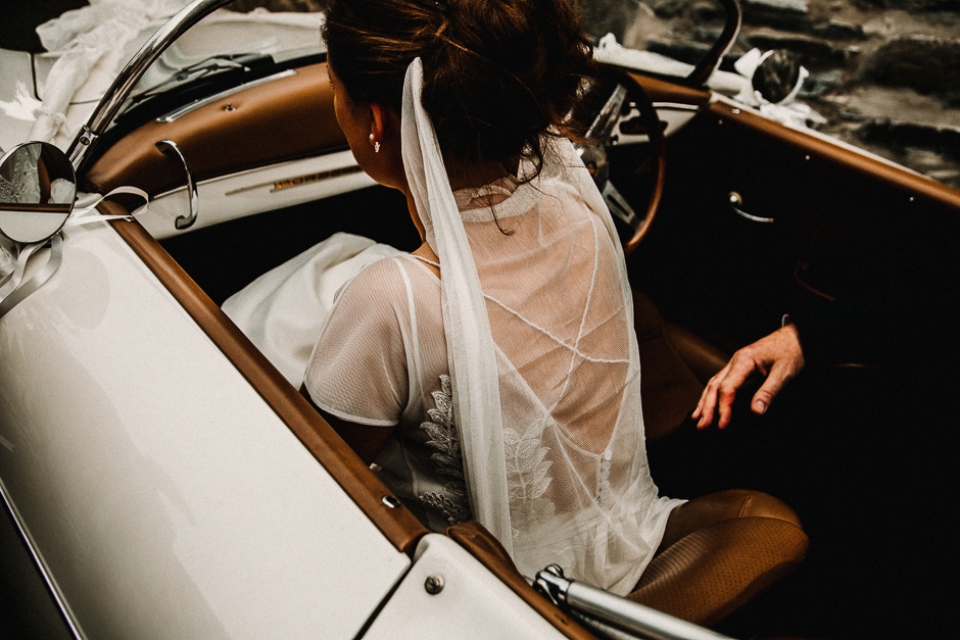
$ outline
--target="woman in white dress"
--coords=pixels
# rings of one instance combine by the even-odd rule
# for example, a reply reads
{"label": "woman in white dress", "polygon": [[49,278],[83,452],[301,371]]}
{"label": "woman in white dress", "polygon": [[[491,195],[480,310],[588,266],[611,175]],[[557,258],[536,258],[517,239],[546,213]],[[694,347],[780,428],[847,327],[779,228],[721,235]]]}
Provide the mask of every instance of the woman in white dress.
{"label": "woman in white dress", "polygon": [[[582,128],[569,115],[593,70],[590,46],[567,0],[346,0],[332,4],[323,27],[337,118],[361,167],[379,183],[402,191],[423,243],[416,251],[374,261],[340,291],[306,369],[302,391],[365,462],[376,463],[386,484],[434,531],[475,518],[497,538],[525,576],[555,562],[570,576],[700,622],[711,622],[784,573],[804,555],[806,538],[793,511],[772,497],[747,491],[725,492],[689,501],[660,497],[647,467],[640,396],[640,366],[624,259],[609,213],[570,141]],[[786,530],[791,541],[743,539],[729,529],[757,520]],[[759,551],[776,557],[760,568],[745,570],[742,561]],[[713,581],[717,571],[734,571],[733,588],[717,590]]]}

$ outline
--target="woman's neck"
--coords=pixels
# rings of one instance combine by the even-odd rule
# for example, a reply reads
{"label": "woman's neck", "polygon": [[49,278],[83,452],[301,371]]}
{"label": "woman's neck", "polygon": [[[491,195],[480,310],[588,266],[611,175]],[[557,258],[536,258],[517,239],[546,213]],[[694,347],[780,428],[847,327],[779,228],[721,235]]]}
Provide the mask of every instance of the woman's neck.
{"label": "woman's neck", "polygon": [[511,159],[502,162],[496,161],[470,162],[458,162],[445,157],[444,161],[452,192],[464,189],[478,189],[499,179],[516,174],[516,170],[511,172],[510,167],[515,164],[519,167],[519,158],[515,161]]}

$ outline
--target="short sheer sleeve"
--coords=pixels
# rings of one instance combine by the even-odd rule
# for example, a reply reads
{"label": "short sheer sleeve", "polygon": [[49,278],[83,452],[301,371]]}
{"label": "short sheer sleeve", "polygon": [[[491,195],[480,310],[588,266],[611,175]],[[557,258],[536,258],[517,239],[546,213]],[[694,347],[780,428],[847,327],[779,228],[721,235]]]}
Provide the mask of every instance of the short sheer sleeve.
{"label": "short sheer sleeve", "polygon": [[402,314],[407,312],[408,289],[399,266],[393,258],[385,258],[367,267],[348,284],[339,295],[324,325],[305,372],[304,384],[312,400],[319,408],[347,421],[372,426],[393,426],[397,424],[406,405],[409,392],[404,325]]}

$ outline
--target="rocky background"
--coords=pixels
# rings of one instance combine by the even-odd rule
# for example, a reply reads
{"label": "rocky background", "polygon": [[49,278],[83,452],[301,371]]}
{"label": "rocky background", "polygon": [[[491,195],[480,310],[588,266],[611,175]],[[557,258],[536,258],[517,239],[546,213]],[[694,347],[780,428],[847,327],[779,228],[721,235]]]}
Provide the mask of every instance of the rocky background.
{"label": "rocky background", "polygon": [[[791,50],[811,73],[799,97],[827,121],[808,125],[909,167],[960,190],[960,0],[743,0],[743,26],[735,47],[721,67],[732,71],[733,61],[751,48]],[[715,0],[580,0],[596,33],[615,32],[621,43],[657,51],[691,63],[699,59],[718,35],[723,24],[724,12]],[[33,29],[38,23],[85,4],[88,0],[46,0],[42,2],[19,2],[0,24],[0,48],[42,51]],[[322,7],[327,0],[267,0],[272,10],[293,10]],[[262,4],[258,0],[237,0],[237,9]]]}
{"label": "rocky background", "polygon": [[[743,25],[734,48],[720,67],[732,71],[734,60],[750,49],[785,49],[795,53],[810,73],[798,97],[827,121],[807,123],[811,127],[909,167],[960,190],[960,0],[742,0]],[[646,0],[649,11],[637,0],[630,1],[638,10],[631,19],[623,10],[624,0],[595,0],[594,20],[606,21],[624,44],[653,50],[694,64],[719,36],[725,15],[716,0]],[[660,25],[655,31],[643,25],[653,21]]]}

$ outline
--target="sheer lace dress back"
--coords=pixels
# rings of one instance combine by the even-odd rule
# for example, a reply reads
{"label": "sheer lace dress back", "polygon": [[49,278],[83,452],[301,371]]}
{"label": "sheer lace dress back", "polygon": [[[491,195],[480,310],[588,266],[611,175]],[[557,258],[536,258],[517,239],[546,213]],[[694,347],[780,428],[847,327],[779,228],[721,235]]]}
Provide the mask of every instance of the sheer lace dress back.
{"label": "sheer lace dress back", "polygon": [[544,167],[533,181],[504,178],[478,190],[451,192],[433,129],[419,102],[421,70],[417,59],[408,70],[402,117],[403,156],[407,177],[430,246],[440,258],[440,278],[412,257],[388,258],[367,268],[348,286],[330,315],[304,380],[316,404],[347,420],[399,427],[379,459],[386,483],[409,502],[427,506],[429,525],[438,529],[438,512],[449,522],[472,514],[497,537],[527,576],[554,562],[574,577],[621,594],[631,591],[660,542],[669,512],[682,501],[658,497],[647,466],[640,396],[640,365],[633,325],[632,300],[616,231],[601,197],[569,140],[544,138]]}

